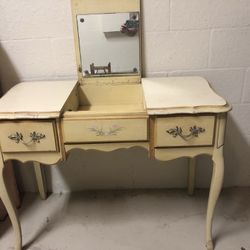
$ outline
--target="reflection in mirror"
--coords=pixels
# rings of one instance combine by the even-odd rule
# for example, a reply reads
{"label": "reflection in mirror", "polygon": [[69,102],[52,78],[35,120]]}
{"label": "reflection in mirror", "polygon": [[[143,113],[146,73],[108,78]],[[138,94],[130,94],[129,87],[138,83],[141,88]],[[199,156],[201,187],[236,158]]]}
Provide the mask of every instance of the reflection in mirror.
{"label": "reflection in mirror", "polygon": [[134,12],[132,13],[99,14],[78,15],[77,19],[79,38],[81,61],[81,68],[85,77],[92,76],[106,76],[121,74],[134,74],[138,75],[140,70],[140,63],[139,56],[140,58],[139,38],[140,34],[139,27],[139,13]]}

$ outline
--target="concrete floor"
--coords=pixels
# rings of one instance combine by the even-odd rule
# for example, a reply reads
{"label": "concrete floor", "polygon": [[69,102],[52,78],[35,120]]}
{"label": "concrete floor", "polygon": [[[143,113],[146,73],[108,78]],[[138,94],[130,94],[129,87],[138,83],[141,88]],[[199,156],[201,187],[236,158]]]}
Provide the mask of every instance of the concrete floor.
{"label": "concrete floor", "polygon": [[[52,195],[45,201],[41,201],[37,195],[29,194],[25,195],[23,206],[20,212],[23,231],[24,250],[153,250],[200,250],[205,249],[204,241],[205,215],[207,200],[207,190],[197,190],[195,196],[189,198],[184,190],[152,190],[148,191],[126,191],[92,192]],[[216,241],[216,250],[250,250],[250,188],[242,188],[238,189],[227,189],[223,191],[217,207],[215,219],[214,234]],[[9,221],[0,224],[0,250],[13,250],[13,236]]]}

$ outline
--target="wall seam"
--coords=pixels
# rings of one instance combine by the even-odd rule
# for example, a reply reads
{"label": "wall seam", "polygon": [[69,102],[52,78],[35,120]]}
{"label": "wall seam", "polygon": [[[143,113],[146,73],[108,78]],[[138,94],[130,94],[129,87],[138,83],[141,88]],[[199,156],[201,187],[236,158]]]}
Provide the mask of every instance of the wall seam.
{"label": "wall seam", "polygon": [[171,1],[173,0],[169,0],[169,31],[171,31],[172,30],[171,25],[172,27],[171,23],[171,19],[172,7],[172,2]]}
{"label": "wall seam", "polygon": [[244,26],[238,26],[232,27],[234,26],[230,27],[228,26],[216,27],[211,27],[195,28],[176,28],[170,29],[173,31],[194,31],[211,30],[211,29],[215,31],[220,31],[227,30],[225,31],[231,30],[235,30],[250,29],[250,25],[246,25]]}
{"label": "wall seam", "polygon": [[212,44],[213,34],[213,30],[210,30],[209,45],[208,54],[208,58],[207,67],[209,70],[210,67],[212,55]]}
{"label": "wall seam", "polygon": [[248,68],[247,69],[246,67],[244,76],[243,85],[241,91],[241,101],[240,99],[241,103],[247,103],[245,102],[244,102],[243,97],[244,99],[243,93],[244,95],[244,91],[246,87],[246,82],[247,78]]}

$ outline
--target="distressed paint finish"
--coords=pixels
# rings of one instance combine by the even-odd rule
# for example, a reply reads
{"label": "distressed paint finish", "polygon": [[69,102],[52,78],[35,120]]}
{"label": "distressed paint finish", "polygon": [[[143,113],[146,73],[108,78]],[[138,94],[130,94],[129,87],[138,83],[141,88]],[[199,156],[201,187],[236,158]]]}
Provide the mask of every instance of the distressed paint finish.
{"label": "distressed paint finish", "polygon": [[[4,162],[10,159],[14,159],[24,162],[31,160],[37,162],[35,165],[40,191],[45,197],[45,181],[43,180],[39,163],[53,164],[66,159],[66,151],[76,148],[110,151],[120,148],[126,148],[138,146],[149,148],[151,158],[165,161],[183,157],[193,158],[204,153],[213,157],[214,166],[207,211],[206,240],[208,250],[213,250],[212,229],[212,223],[215,206],[222,186],[224,167],[223,151],[226,114],[231,108],[226,101],[213,91],[205,79],[199,77],[179,78],[143,79],[143,87],[138,87],[141,77],[123,76],[115,78],[95,79],[84,81],[82,74],[78,72],[78,80],[82,83],[81,87],[76,81],[58,82],[23,83],[14,88],[0,100],[0,118],[14,124],[14,120],[21,119],[25,120],[30,119],[43,127],[41,119],[49,119],[55,122],[52,135],[53,139],[58,146],[56,152],[47,152],[43,150],[35,150],[28,148],[28,152],[18,151],[12,145],[8,145],[0,154],[0,167],[1,173],[0,184],[2,197],[10,216],[16,237],[16,250],[22,249],[22,243],[20,226],[16,212],[5,184],[3,176]],[[166,124],[162,116],[174,115],[184,119],[188,113],[191,118],[191,124],[199,125],[196,118],[208,113],[217,120],[216,126],[210,126],[206,129],[210,130],[207,136],[209,140],[208,146],[198,140],[193,148],[189,145],[177,148],[175,144],[157,144],[161,131],[157,124],[158,119]],[[79,67],[80,58],[75,16],[80,13],[118,12],[136,11],[140,10],[139,0],[127,1],[118,1],[112,0],[105,2],[98,0],[72,0],[72,5],[77,61]],[[189,193],[193,193],[194,181],[194,161],[190,160]],[[103,130],[99,127],[104,121],[108,121],[108,127],[116,125],[122,129],[116,130],[116,138],[114,132],[107,130]],[[208,32],[206,31],[202,37],[203,45],[199,48],[207,52],[208,46]],[[109,100],[109,95],[104,95],[110,91],[112,95],[119,93],[114,99]],[[93,124],[99,124],[93,131],[105,136],[92,135],[93,129]],[[87,88],[83,84],[94,85],[94,91]],[[84,135],[81,129],[85,126],[87,133],[91,133]],[[123,87],[128,84],[134,87]],[[148,124],[148,117],[150,121],[150,130]],[[83,89],[89,89],[90,94]],[[107,137],[113,138],[107,141]],[[130,107],[135,105],[136,109]],[[86,140],[87,135],[90,139]]]}

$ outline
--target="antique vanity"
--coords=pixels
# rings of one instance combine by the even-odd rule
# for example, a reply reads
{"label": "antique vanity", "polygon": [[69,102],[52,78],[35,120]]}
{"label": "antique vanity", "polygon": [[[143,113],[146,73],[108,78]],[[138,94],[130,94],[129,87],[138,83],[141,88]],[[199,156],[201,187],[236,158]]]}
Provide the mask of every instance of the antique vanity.
{"label": "antique vanity", "polygon": [[226,101],[214,92],[205,79],[199,77],[141,78],[140,13],[140,0],[72,0],[72,8],[78,72],[78,81],[23,82],[13,87],[0,101],[0,195],[8,211],[14,230],[16,239],[15,250],[22,250],[21,230],[17,214],[10,197],[4,180],[4,163],[9,160],[18,160],[22,162],[33,161],[40,193],[42,197],[46,199],[46,184],[43,177],[43,169],[40,163],[50,165],[65,160],[72,149],[79,148],[84,150],[93,149],[107,151],[138,146],[148,149],[150,158],[164,161],[182,157],[190,157],[188,190],[192,194],[194,186],[195,156],[203,154],[211,155],[213,162],[213,173],[208,204],[206,226],[206,246],[208,250],[214,249],[212,238],[212,222],[215,206],[222,186],[224,169],[223,151],[226,116],[230,108]]}

